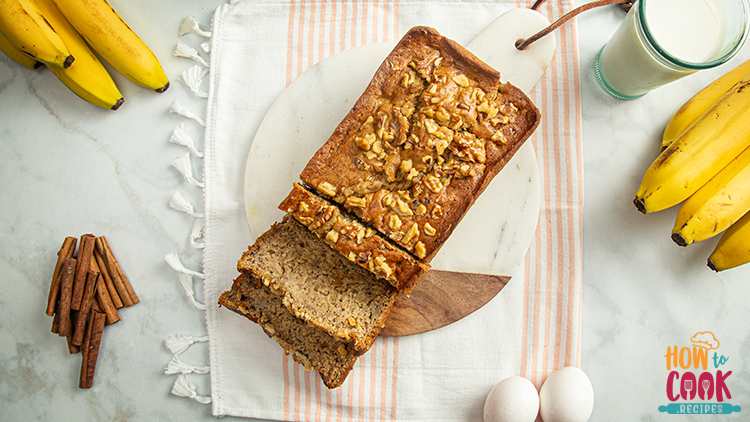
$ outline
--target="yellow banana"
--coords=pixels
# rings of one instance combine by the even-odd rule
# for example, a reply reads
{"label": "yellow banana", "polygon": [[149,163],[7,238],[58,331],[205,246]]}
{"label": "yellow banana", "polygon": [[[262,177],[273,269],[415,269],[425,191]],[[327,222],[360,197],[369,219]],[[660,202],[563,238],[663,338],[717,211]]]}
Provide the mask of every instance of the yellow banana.
{"label": "yellow banana", "polygon": [[7,56],[16,62],[30,69],[36,69],[44,65],[43,64],[25,53],[20,49],[10,42],[7,38],[0,34],[0,50]]}
{"label": "yellow banana", "polygon": [[707,263],[710,268],[717,272],[736,267],[750,262],[750,213],[748,213],[735,223],[723,234],[714,250],[708,259]]}
{"label": "yellow banana", "polygon": [[159,92],[165,91],[169,85],[168,79],[155,55],[149,48],[131,29],[106,0],[54,0],[61,12],[91,46],[109,63],[119,72],[132,81]]}
{"label": "yellow banana", "polygon": [[750,147],[741,153],[724,168],[719,171],[712,179],[699,189],[684,202],[679,209],[673,230],[672,238],[679,246],[684,246],[713,237],[725,230],[750,210]]}
{"label": "yellow banana", "polygon": [[108,72],[95,55],[88,47],[85,42],[58,9],[52,0],[35,0],[45,17],[69,47],[77,59],[68,69],[60,69],[49,66],[53,74],[59,79],[74,93],[85,100],[95,105],[105,108],[115,110],[123,103],[123,97]]}
{"label": "yellow banana", "polygon": [[750,75],[746,75],[716,102],[692,125],[658,156],[646,172],[639,188],[634,197],[634,204],[643,213],[654,212],[668,208],[682,202],[695,192],[750,145]]}
{"label": "yellow banana", "polygon": [[61,68],[67,68],[73,63],[74,57],[59,36],[45,19],[33,0],[0,0],[0,33],[16,46],[26,53],[40,61]]}
{"label": "yellow banana", "polygon": [[725,93],[741,80],[746,75],[750,73],[750,59],[749,59],[724,74],[697,93],[678,109],[668,122],[664,130],[661,149],[664,150],[681,134],[691,125]]}

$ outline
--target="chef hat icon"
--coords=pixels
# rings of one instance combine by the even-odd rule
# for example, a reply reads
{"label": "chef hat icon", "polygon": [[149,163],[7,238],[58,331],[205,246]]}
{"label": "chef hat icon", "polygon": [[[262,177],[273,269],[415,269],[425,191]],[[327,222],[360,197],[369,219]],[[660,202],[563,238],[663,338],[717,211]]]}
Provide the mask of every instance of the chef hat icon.
{"label": "chef hat icon", "polygon": [[708,331],[704,332],[698,332],[691,338],[691,342],[696,346],[704,348],[710,350],[718,348],[720,344],[712,332]]}

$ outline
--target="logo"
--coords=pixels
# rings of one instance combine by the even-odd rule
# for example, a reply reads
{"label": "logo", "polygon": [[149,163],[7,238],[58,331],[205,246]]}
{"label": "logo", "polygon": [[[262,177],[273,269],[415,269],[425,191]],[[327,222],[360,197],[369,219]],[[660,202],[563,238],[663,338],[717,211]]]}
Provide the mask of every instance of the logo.
{"label": "logo", "polygon": [[728,414],[740,412],[742,407],[726,402],[732,398],[729,387],[729,379],[732,372],[725,367],[729,360],[728,356],[721,355],[718,351],[720,343],[712,332],[707,331],[697,333],[690,338],[691,346],[677,347],[679,346],[668,347],[665,357],[668,374],[666,382],[666,394],[670,404],[659,406],[658,411],[670,414]]}

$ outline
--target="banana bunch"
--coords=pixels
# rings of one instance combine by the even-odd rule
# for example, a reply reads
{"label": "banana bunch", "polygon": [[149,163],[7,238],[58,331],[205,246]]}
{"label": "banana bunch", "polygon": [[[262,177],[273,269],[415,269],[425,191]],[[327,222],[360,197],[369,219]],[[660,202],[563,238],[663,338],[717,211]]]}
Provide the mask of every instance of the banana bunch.
{"label": "banana bunch", "polygon": [[113,110],[119,109],[123,102],[123,97],[111,77],[94,52],[104,59],[117,71],[133,82],[159,92],[164,92],[169,86],[169,81],[158,60],[150,49],[131,29],[106,0],[0,0],[0,50],[19,64],[33,69],[45,66],[76,95],[97,106]]}
{"label": "banana bunch", "polygon": [[662,210],[680,204],[672,234],[672,240],[680,246],[685,246],[708,239],[725,232],[708,261],[709,267],[717,271],[735,267],[750,261],[750,59],[720,77],[686,102],[672,117],[666,126],[662,140],[662,151],[648,169],[634,198],[634,205],[645,214]]}

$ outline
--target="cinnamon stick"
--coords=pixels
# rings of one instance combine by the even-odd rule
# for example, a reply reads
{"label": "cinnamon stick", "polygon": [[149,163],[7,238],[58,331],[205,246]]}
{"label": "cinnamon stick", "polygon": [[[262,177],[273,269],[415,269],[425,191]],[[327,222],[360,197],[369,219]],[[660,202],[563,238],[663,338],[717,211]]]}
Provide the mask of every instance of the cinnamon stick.
{"label": "cinnamon stick", "polygon": [[139,299],[136,294],[129,280],[124,273],[111,248],[105,236],[101,236],[102,241],[107,251],[111,256],[114,262],[116,270],[130,297],[130,299],[134,304],[139,303]]}
{"label": "cinnamon stick", "polygon": [[93,255],[94,242],[95,238],[92,234],[85,234],[81,236],[77,261],[76,276],[74,280],[71,307],[70,309],[79,310],[80,308],[87,277],[91,264],[90,262]]}
{"label": "cinnamon stick", "polygon": [[91,342],[91,335],[93,331],[93,324],[89,324],[85,331],[85,333],[82,344],[80,345],[81,359],[81,367],[79,377],[79,388],[84,388],[88,374],[88,361],[89,353]]}
{"label": "cinnamon stick", "polygon": [[105,284],[112,302],[117,310],[124,306],[120,298],[105,262],[99,249],[95,247],[94,252],[94,256],[101,271],[101,274],[104,280]]}
{"label": "cinnamon stick", "polygon": [[59,316],[56,312],[53,317],[53,320],[51,328],[51,332],[55,334],[58,334],[59,332]]}
{"label": "cinnamon stick", "polygon": [[73,237],[66,237],[60,249],[57,254],[57,260],[51,281],[48,297],[46,312],[47,316],[53,316],[55,312],[59,295],[59,290],[61,278],[60,275],[63,265],[65,259],[73,256],[75,249],[77,239]]}
{"label": "cinnamon stick", "polygon": [[113,255],[108,249],[103,237],[98,237],[96,240],[96,246],[99,250],[103,258],[110,276],[117,291],[118,295],[122,301],[123,305],[126,307],[132,306],[134,304],[127,289],[120,276],[120,273],[117,269],[118,265]]}
{"label": "cinnamon stick", "polygon": [[96,297],[99,305],[107,318],[107,325],[110,325],[120,320],[119,316],[108,291],[104,281],[104,277],[99,277],[96,288]]}
{"label": "cinnamon stick", "polygon": [[98,354],[101,342],[102,335],[106,320],[106,315],[99,312],[92,312],[89,327],[86,331],[85,339],[83,348],[82,363],[79,384],[79,388],[84,389],[88,389],[93,386],[93,382]]}
{"label": "cinnamon stick", "polygon": [[77,354],[80,350],[79,346],[72,344],[73,335],[75,320],[77,319],[78,311],[72,310],[70,312],[71,328],[66,338],[69,352],[71,354]]}
{"label": "cinnamon stick", "polygon": [[71,319],[71,311],[72,289],[77,260],[74,258],[65,258],[63,264],[60,276],[60,291],[56,314],[59,315],[59,323],[58,334],[63,337],[67,336],[72,332]]}
{"label": "cinnamon stick", "polygon": [[72,335],[67,337],[67,342],[69,354],[75,354],[79,353],[80,349],[80,347],[72,344]]}
{"label": "cinnamon stick", "polygon": [[79,346],[82,344],[85,332],[87,318],[88,318],[91,310],[92,304],[94,298],[97,280],[100,276],[100,274],[89,271],[86,279],[86,283],[74,331],[72,343]]}

